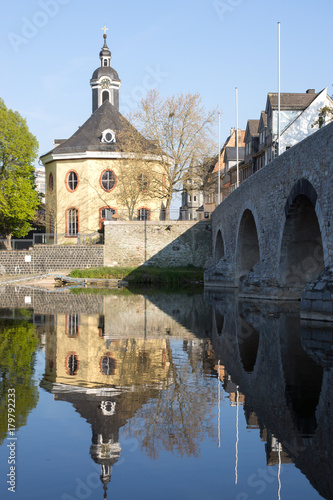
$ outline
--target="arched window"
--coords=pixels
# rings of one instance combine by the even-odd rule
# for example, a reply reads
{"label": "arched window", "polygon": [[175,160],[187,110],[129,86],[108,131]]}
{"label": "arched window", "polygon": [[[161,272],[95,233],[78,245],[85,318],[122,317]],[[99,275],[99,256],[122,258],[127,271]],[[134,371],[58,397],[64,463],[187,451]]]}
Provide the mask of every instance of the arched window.
{"label": "arched window", "polygon": [[68,190],[72,192],[76,190],[78,186],[78,175],[75,171],[71,170],[73,171],[69,171],[66,176],[66,185],[68,189]]}
{"label": "arched window", "polygon": [[116,177],[112,170],[106,169],[108,170],[103,171],[100,180],[101,187],[106,191],[110,191],[115,188],[116,182]]}
{"label": "arched window", "polygon": [[107,206],[100,209],[99,214],[99,224],[100,230],[103,226],[103,222],[105,221],[109,221],[113,220],[114,217],[117,212],[118,211],[114,208],[110,207]]}
{"label": "arched window", "polygon": [[73,338],[78,337],[79,333],[79,328],[80,316],[77,314],[69,314],[67,315],[66,316],[66,327],[65,331],[66,335]]}
{"label": "arched window", "polygon": [[116,210],[112,208],[107,207],[102,209],[101,210],[101,218],[104,220],[112,220],[112,216],[116,213]]}
{"label": "arched window", "polygon": [[109,92],[106,90],[104,90],[102,94],[102,102],[106,101],[107,100],[109,101],[110,99]]}
{"label": "arched window", "polygon": [[78,213],[78,209],[74,208],[69,208],[66,212],[66,232],[67,236],[77,236],[79,229]]}
{"label": "arched window", "polygon": [[54,187],[53,173],[51,172],[49,175],[49,191],[52,192]]}
{"label": "arched window", "polygon": [[138,210],[138,220],[150,220],[150,210],[147,208],[143,207],[139,209]]}
{"label": "arched window", "polygon": [[78,356],[74,353],[69,353],[69,355],[67,356],[65,364],[66,368],[66,373],[71,376],[75,376],[77,373],[79,366]]}
{"label": "arched window", "polygon": [[138,181],[140,188],[141,191],[143,192],[148,190],[150,183],[149,176],[144,173],[140,173],[138,177]]}
{"label": "arched window", "polygon": [[150,357],[148,353],[144,351],[143,351],[139,353],[138,358],[137,369],[138,373],[142,374],[147,373],[149,372],[151,363]]}
{"label": "arched window", "polygon": [[105,317],[104,315],[100,315],[99,317],[98,328],[99,335],[100,337],[104,337],[105,335]]}
{"label": "arched window", "polygon": [[105,375],[113,375],[115,371],[116,366],[116,362],[114,358],[110,357],[112,356],[108,354],[104,356],[103,356],[100,361],[100,368],[101,372]]}
{"label": "arched window", "polygon": [[104,59],[104,67],[108,66],[107,65],[107,59]]}
{"label": "arched window", "polygon": [[113,220],[113,215],[114,217],[117,212],[118,211],[114,208],[110,207],[107,206],[100,209],[99,214],[99,224],[101,229],[103,225],[103,221],[109,221]]}

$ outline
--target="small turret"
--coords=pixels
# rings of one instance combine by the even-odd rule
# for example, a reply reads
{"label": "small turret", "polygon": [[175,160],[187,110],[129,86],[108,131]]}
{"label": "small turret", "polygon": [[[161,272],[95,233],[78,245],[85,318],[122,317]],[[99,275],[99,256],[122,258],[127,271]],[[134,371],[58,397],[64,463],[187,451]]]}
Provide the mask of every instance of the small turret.
{"label": "small turret", "polygon": [[106,31],[109,28],[103,27],[104,33],[103,35],[104,43],[99,55],[101,63],[100,67],[95,70],[90,81],[92,89],[92,110],[93,114],[102,104],[107,99],[119,112],[119,90],[121,83],[118,74],[111,66],[111,52],[107,45],[107,36]]}

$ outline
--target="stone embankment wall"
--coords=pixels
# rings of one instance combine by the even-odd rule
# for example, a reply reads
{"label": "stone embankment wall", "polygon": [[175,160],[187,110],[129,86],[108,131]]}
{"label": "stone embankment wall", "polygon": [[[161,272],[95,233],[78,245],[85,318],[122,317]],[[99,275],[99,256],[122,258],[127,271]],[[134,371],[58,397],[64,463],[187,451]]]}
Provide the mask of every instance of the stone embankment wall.
{"label": "stone embankment wall", "polygon": [[104,249],[103,245],[74,245],[70,246],[62,245],[41,245],[33,248],[27,251],[0,251],[0,275],[15,275],[41,273],[60,270],[79,268],[101,267],[104,263]]}
{"label": "stone embankment wall", "polygon": [[15,286],[0,286],[0,304],[1,308],[15,308],[22,309],[26,308],[33,309],[35,314],[49,314],[53,315],[68,314],[77,314],[102,315],[105,313],[104,306],[105,301],[103,296],[95,294],[81,294],[75,295],[68,292],[60,292],[55,289],[49,289],[42,290],[32,286],[29,286],[27,281],[26,286],[21,283]]}
{"label": "stone embankment wall", "polygon": [[105,245],[44,245],[36,246],[27,251],[0,251],[0,275],[10,275],[31,274],[78,268],[90,268],[106,266],[138,266],[145,263],[161,267],[172,267],[192,265],[205,268],[212,266],[211,253],[211,224],[207,222],[165,221],[157,222],[134,221],[125,222],[116,221],[105,223]]}
{"label": "stone embankment wall", "polygon": [[211,255],[211,223],[203,221],[198,222],[176,221],[161,221],[157,222],[149,221],[111,221],[105,223],[105,264],[112,266],[137,266],[145,263],[160,267],[172,267],[192,265],[199,267],[207,268],[212,264]]}

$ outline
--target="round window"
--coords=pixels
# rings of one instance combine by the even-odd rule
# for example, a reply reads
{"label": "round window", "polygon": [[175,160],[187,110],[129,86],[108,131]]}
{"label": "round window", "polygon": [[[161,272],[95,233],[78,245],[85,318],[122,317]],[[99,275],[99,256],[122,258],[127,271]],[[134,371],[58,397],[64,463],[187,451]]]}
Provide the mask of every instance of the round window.
{"label": "round window", "polygon": [[112,170],[106,170],[102,173],[101,180],[101,184],[102,188],[106,191],[110,191],[115,187],[116,179],[115,175]]}
{"label": "round window", "polygon": [[75,171],[70,171],[67,176],[67,186],[70,191],[75,191],[77,187],[78,183],[78,177]]}

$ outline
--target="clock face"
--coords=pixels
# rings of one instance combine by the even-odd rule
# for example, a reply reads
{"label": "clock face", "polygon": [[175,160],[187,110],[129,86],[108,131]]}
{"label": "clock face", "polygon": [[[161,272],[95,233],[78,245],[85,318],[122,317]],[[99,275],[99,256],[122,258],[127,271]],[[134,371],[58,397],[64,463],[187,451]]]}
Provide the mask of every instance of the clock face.
{"label": "clock face", "polygon": [[103,79],[101,82],[101,87],[104,89],[106,89],[110,87],[110,81],[107,79]]}

